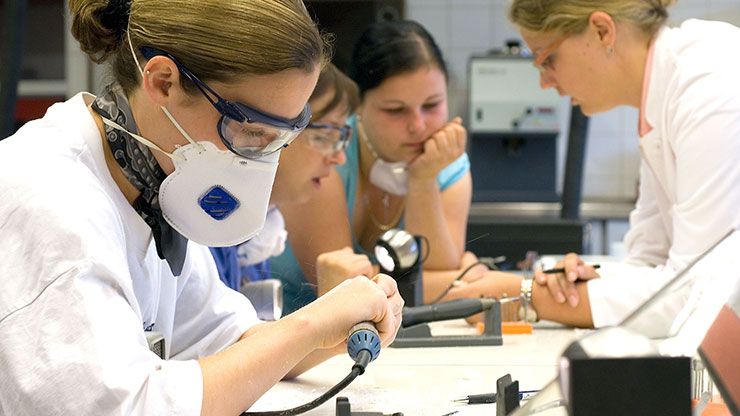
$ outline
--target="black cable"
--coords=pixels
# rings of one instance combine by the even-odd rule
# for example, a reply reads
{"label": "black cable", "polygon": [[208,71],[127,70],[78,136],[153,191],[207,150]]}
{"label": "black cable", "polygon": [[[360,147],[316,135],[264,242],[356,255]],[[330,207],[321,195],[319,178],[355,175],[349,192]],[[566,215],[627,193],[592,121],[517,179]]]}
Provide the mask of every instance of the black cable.
{"label": "black cable", "polygon": [[476,261],[476,262],[467,267],[453,282],[451,282],[449,286],[434,300],[429,303],[437,303],[454,287],[456,282],[462,279],[468,271],[469,271],[474,267],[478,265],[485,265],[485,263],[481,261]]}
{"label": "black cable", "polygon": [[[431,249],[430,244],[428,238],[422,235],[418,236],[421,238],[423,242],[426,242],[427,247],[427,251],[426,255],[423,255],[421,260],[420,263],[423,264],[428,258],[431,252]],[[423,248],[423,243],[421,246],[422,250]]]}
{"label": "black cable", "polygon": [[337,384],[319,397],[308,403],[290,409],[274,411],[254,412],[243,412],[240,416],[289,416],[301,414],[313,409],[326,402],[345,388],[358,376],[364,373],[366,367],[371,360],[371,353],[367,350],[361,350],[358,354],[356,361],[352,368],[350,374]]}
{"label": "black cable", "polygon": [[474,263],[467,268],[447,287],[443,293],[436,298],[431,304],[437,303],[454,287],[456,282],[463,278],[466,273],[475,266],[481,264],[485,265],[489,270],[493,270],[497,271],[501,270],[495,265],[506,260],[506,256],[499,256],[494,258],[488,257],[480,257],[478,261]]}

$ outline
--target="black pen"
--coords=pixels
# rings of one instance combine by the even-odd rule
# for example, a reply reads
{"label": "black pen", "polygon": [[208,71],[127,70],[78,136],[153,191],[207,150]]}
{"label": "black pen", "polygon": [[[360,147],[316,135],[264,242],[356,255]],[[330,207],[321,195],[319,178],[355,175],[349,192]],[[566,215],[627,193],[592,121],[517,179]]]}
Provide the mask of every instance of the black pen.
{"label": "black pen", "polygon": [[[551,268],[553,269],[544,270],[543,273],[548,274],[564,273],[566,269],[562,268]],[[596,269],[600,268],[600,265],[598,264],[594,264],[589,266],[593,267],[592,268]]]}
{"label": "black pen", "polygon": [[[451,400],[454,402],[466,404],[479,404],[496,403],[496,393],[491,393],[489,394],[485,394],[469,395],[465,397],[457,399]],[[538,392],[537,390],[532,390],[530,391],[523,391],[519,392],[519,396],[520,400],[529,400],[532,396]]]}

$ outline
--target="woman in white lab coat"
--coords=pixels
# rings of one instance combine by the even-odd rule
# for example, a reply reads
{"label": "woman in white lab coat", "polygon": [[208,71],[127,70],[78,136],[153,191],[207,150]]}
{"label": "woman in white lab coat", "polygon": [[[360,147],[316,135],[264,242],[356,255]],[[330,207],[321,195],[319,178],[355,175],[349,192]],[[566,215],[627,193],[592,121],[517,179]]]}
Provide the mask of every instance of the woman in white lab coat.
{"label": "woman in white lab coat", "polygon": [[[327,57],[325,43],[300,0],[71,0],[72,30],[84,50],[95,60],[111,62],[112,82],[98,97],[84,92],[51,107],[42,119],[30,122],[0,144],[0,282],[0,413],[10,415],[240,414],[281,378],[295,375],[332,356],[343,353],[348,330],[359,321],[374,321],[383,345],[390,344],[399,326],[402,302],[389,276],[351,279],[303,309],[277,322],[260,323],[246,298],[222,284],[207,245],[222,246],[243,242],[262,228],[280,149],[291,142],[310,121],[308,100]],[[159,338],[165,339],[150,350],[149,340]]]}
{"label": "woman in white lab coat", "polygon": [[[534,9],[531,1],[522,0],[513,2],[510,14],[541,68],[542,88],[557,88],[560,94],[567,95],[587,114],[607,111],[621,104],[640,108],[639,126],[641,161],[639,198],[630,218],[630,229],[625,238],[628,255],[621,268],[600,271],[601,278],[573,287],[554,274],[548,283],[557,298],[562,283],[568,297],[577,297],[590,304],[591,319],[596,326],[616,324],[704,251],[740,223],[740,81],[738,74],[740,55],[732,52],[740,42],[740,29],[725,23],[690,20],[676,28],[666,27],[667,8],[674,0],[622,0],[602,1],[587,7],[577,6],[575,1],[550,2],[550,8]],[[594,275],[578,268],[579,258],[572,254],[565,262],[568,282]],[[543,274],[538,274],[538,283],[547,280]]]}
{"label": "woman in white lab coat", "polygon": [[[639,146],[641,157],[639,198],[630,218],[630,229],[625,238],[628,256],[621,264],[601,267],[598,274],[574,253],[565,258],[565,274],[545,275],[538,270],[532,292],[533,302],[539,316],[581,326],[603,326],[617,324],[693,260],[740,223],[740,54],[736,53],[740,40],[740,29],[726,23],[690,20],[677,27],[667,27],[667,7],[675,0],[604,0],[599,2],[514,0],[508,15],[535,56],[534,64],[541,70],[541,88],[556,88],[561,95],[567,95],[588,115],[607,111],[621,105],[639,108]],[[493,294],[518,292],[519,278],[506,276],[494,284],[487,279],[480,279],[478,290],[485,284]],[[476,290],[475,283],[464,290]]]}

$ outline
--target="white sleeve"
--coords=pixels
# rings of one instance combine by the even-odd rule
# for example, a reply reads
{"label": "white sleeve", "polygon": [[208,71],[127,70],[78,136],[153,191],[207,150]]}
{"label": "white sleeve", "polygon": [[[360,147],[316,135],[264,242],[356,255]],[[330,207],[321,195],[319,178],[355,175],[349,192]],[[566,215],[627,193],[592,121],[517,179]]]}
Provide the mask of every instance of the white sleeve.
{"label": "white sleeve", "polygon": [[683,88],[678,88],[667,111],[672,122],[667,126],[673,153],[675,157],[675,174],[676,204],[672,207],[673,221],[672,227],[673,241],[670,250],[667,265],[675,269],[682,269],[703,252],[740,224],[740,84],[734,71],[722,70],[723,75],[705,74],[696,77]]}
{"label": "white sleeve", "polygon": [[590,305],[593,323],[596,328],[618,325],[628,316],[676,275],[676,271],[662,266],[655,267],[630,265],[625,263],[604,263],[598,273],[603,277],[597,279],[589,280],[587,284]]}
{"label": "white sleeve", "polygon": [[216,353],[233,344],[250,327],[260,322],[255,310],[247,298],[242,294],[229,288],[219,279],[217,270],[210,251],[205,247],[189,242],[188,255],[191,261],[192,271],[184,270],[182,275],[188,275],[187,279],[179,278],[177,302],[170,353],[170,358],[179,359],[196,359]]}
{"label": "white sleeve", "polygon": [[127,415],[175,414],[180,415],[199,415],[202,401],[202,375],[197,361],[163,361],[149,350],[138,314],[126,300],[112,272],[103,266],[88,264],[71,268],[52,280],[32,302],[4,317],[0,322],[0,366],[3,370],[0,385],[0,413],[11,415],[80,415],[84,414]]}

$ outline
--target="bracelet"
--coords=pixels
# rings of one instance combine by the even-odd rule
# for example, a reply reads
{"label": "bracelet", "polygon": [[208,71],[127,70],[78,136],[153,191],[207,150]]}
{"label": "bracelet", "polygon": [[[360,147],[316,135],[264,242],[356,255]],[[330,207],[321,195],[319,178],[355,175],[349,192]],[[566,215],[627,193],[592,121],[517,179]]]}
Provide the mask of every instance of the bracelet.
{"label": "bracelet", "polygon": [[524,321],[531,322],[537,322],[538,320],[537,312],[532,305],[532,297],[533,279],[524,278],[521,282],[521,291],[520,296],[522,300],[522,304],[519,310],[519,318]]}
{"label": "bracelet", "polygon": [[531,305],[532,295],[533,279],[524,278],[521,282],[521,295],[524,300]]}

